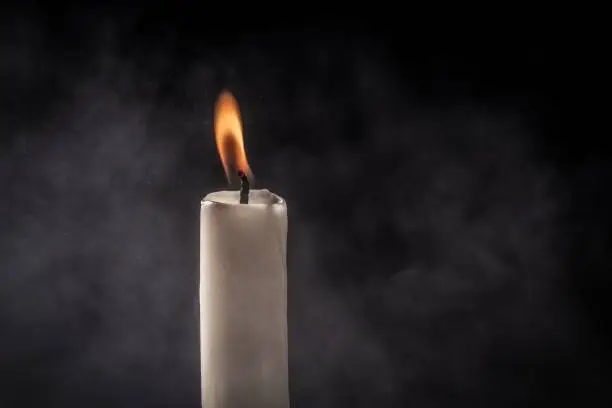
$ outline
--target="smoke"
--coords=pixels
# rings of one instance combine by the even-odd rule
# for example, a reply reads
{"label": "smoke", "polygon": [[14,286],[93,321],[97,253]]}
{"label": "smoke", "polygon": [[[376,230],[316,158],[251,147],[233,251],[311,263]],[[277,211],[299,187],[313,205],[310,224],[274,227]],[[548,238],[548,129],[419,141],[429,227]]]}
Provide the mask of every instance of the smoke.
{"label": "smoke", "polygon": [[197,407],[200,403],[197,297],[199,200],[208,192],[224,187],[224,175],[214,147],[211,118],[214,100],[221,88],[230,88],[242,106],[247,151],[258,184],[286,197],[289,207],[289,306],[291,391],[294,407],[525,406],[558,396],[570,399],[596,390],[595,354],[575,350],[582,342],[575,313],[567,300],[561,222],[567,198],[554,169],[537,157],[532,141],[533,134],[516,111],[494,109],[469,100],[436,106],[419,99],[381,52],[333,42],[281,57],[244,44],[225,54],[204,54],[179,63],[163,50],[143,57],[120,53],[122,36],[104,29],[84,42],[93,50],[75,64],[46,51],[44,33],[35,25],[20,25],[27,36],[0,46],[0,125],[3,147],[0,157],[1,202],[0,365],[3,374],[0,396],[2,406],[150,406]]}

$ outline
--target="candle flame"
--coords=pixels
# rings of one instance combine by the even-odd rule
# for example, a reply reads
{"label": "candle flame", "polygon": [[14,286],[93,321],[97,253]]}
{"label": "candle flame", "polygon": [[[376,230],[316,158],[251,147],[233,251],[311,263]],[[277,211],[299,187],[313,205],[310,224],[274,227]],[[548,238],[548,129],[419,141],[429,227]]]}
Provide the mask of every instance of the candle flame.
{"label": "candle flame", "polygon": [[228,91],[223,91],[216,102],[214,118],[214,129],[216,144],[228,181],[230,181],[235,177],[235,173],[240,170],[246,174],[249,179],[253,177],[247,160],[243,137],[243,131],[239,106],[233,95]]}

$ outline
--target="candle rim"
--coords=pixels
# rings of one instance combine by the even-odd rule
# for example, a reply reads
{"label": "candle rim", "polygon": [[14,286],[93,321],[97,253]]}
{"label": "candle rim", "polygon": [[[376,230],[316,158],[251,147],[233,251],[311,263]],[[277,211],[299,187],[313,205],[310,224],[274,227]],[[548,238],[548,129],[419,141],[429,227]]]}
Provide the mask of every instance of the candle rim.
{"label": "candle rim", "polygon": [[285,206],[285,200],[278,195],[273,193],[266,189],[251,189],[249,193],[249,204],[240,204],[240,192],[235,190],[224,190],[212,192],[206,195],[201,201],[201,205],[242,206]]}

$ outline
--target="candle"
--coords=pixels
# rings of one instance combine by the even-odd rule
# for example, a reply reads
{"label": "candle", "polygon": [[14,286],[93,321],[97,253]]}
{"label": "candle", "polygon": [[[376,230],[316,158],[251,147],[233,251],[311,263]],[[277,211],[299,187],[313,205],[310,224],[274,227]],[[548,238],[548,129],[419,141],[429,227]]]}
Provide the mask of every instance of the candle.
{"label": "candle", "polygon": [[287,341],[286,251],[287,221],[286,203],[282,198],[264,189],[250,191],[249,180],[252,176],[244,149],[238,104],[230,93],[223,92],[218,100],[215,111],[215,136],[228,180],[233,177],[232,167],[240,176],[242,186],[240,191],[218,191],[207,195],[201,202],[200,291],[200,315],[202,402],[203,408],[289,408]]}

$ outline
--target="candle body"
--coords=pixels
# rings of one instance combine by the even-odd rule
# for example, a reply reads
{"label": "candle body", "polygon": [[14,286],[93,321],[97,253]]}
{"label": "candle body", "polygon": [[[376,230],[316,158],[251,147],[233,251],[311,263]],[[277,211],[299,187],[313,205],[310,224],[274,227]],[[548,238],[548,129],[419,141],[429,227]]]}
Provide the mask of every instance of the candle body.
{"label": "candle body", "polygon": [[287,214],[285,200],[265,190],[251,190],[248,204],[239,204],[239,193],[235,191],[216,192],[206,196],[201,205],[200,296],[200,318],[202,397],[203,408],[289,408],[288,371],[286,265]]}

